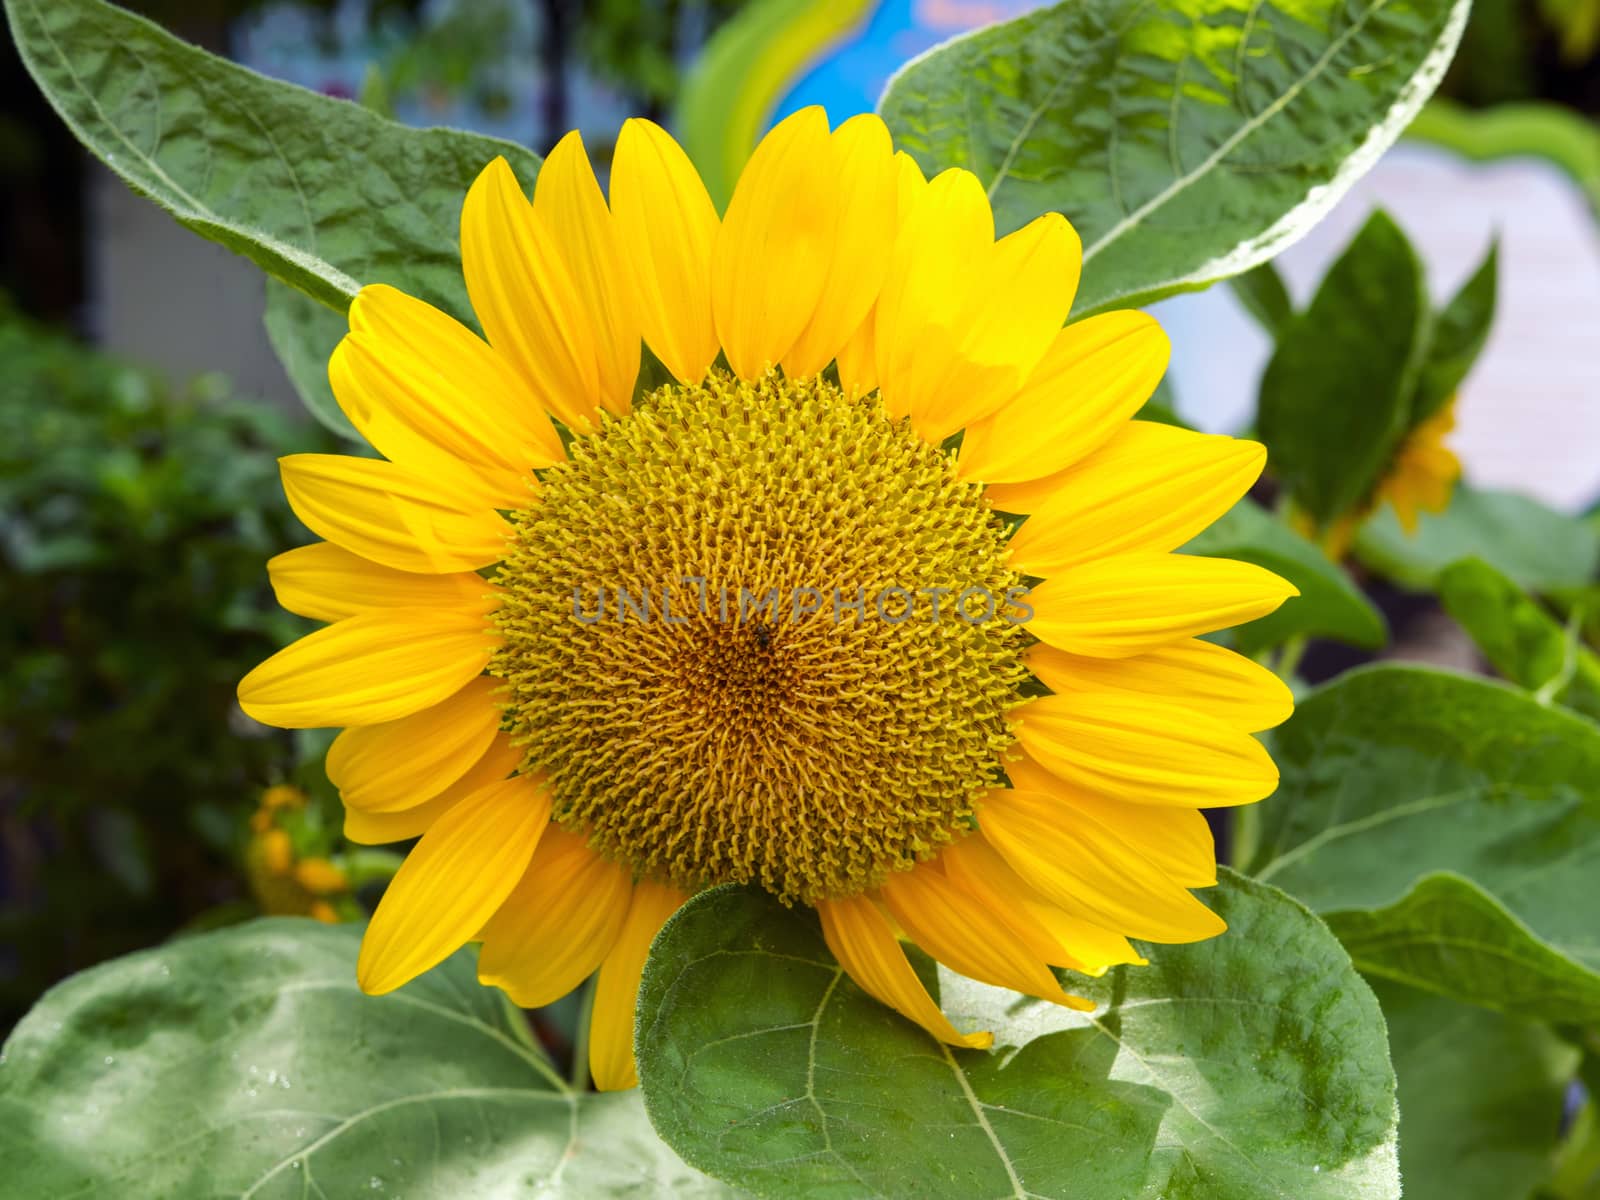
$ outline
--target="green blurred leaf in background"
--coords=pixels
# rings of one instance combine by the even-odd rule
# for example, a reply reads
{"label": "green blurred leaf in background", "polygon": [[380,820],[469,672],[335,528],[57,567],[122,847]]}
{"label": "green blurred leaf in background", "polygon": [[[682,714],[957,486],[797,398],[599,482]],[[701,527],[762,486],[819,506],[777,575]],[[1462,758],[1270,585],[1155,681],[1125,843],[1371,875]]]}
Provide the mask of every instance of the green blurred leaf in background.
{"label": "green blurred leaf in background", "polygon": [[1524,1200],[1550,1176],[1563,1123],[1564,1102],[1579,1054],[1547,1027],[1379,979],[1372,982],[1385,1016],[1398,1084],[1401,1115],[1400,1156],[1406,1200]]}
{"label": "green blurred leaf in background", "polygon": [[1444,609],[1465,629],[1494,668],[1508,680],[1534,693],[1541,702],[1556,702],[1600,720],[1600,658],[1581,643],[1582,609],[1574,613],[1566,629],[1555,620],[1542,605],[1513,581],[1477,557],[1455,561],[1439,575],[1438,585]]}
{"label": "green blurred leaf in background", "polygon": [[1382,212],[1373,215],[1330,268],[1307,308],[1284,324],[1260,384],[1258,428],[1271,456],[1270,464],[1296,503],[1321,529],[1362,506],[1377,486],[1412,422],[1412,400],[1426,352],[1429,313],[1421,264],[1400,228]]}
{"label": "green blurred leaf in background", "polygon": [[1406,534],[1390,508],[1380,509],[1359,529],[1353,549],[1362,564],[1404,587],[1419,591],[1436,591],[1441,572],[1458,560],[1476,555],[1522,587],[1541,592],[1559,588],[1580,588],[1593,580],[1600,567],[1600,528],[1556,511],[1528,497],[1508,492],[1482,490],[1463,484],[1456,487],[1449,507],[1442,513],[1422,513],[1416,534]]}

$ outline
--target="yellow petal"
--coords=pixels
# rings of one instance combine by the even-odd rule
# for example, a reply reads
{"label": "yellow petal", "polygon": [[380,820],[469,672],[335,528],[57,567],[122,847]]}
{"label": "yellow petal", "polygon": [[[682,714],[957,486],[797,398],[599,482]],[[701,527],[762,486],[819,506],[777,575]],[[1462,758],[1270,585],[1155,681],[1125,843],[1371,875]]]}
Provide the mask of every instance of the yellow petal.
{"label": "yellow petal", "polygon": [[1137,951],[1126,937],[1086,919],[1042,898],[1037,901],[1027,901],[1027,910],[1077,961],[1059,964],[1093,977],[1101,977],[1111,967],[1119,964],[1148,965],[1148,960]]}
{"label": "yellow petal", "polygon": [[1290,717],[1294,704],[1292,692],[1276,674],[1252,660],[1214,643],[1192,639],[1158,647],[1131,657],[1116,659],[1082,657],[1041,643],[1030,648],[1024,657],[1029,668],[1052,692],[1121,691],[1157,696],[1206,714],[1235,728],[1251,733],[1274,727]]}
{"label": "yellow petal", "polygon": [[1091,794],[1140,804],[1215,807],[1248,803],[1269,796],[1278,784],[1278,772],[1265,748],[1255,738],[1196,711],[1151,697],[1122,693],[1071,693],[1035,698],[1013,712],[1018,740],[1025,752],[1055,776]]}
{"label": "yellow petal", "polygon": [[817,374],[834,358],[871,309],[884,280],[895,229],[897,170],[888,129],[876,114],[861,114],[846,121],[832,134],[830,147],[836,173],[831,200],[839,209],[837,234],[833,241],[825,281],[809,323],[781,359],[785,373],[796,378]]}
{"label": "yellow petal", "polygon": [[563,260],[593,332],[597,366],[600,403],[607,411],[620,416],[629,410],[640,359],[640,323],[637,305],[612,217],[576,130],[563,137],[546,158],[536,178],[533,206],[539,225]]}
{"label": "yellow petal", "polygon": [[435,481],[397,464],[377,460],[325,454],[296,454],[279,459],[284,492],[295,514],[316,534],[365,558],[399,570],[426,573],[472,571],[500,560],[511,528],[495,510],[481,504],[475,507],[442,491]]}
{"label": "yellow petal", "polygon": [[635,885],[625,920],[615,942],[603,962],[596,982],[590,1029],[590,1070],[598,1091],[620,1090],[637,1085],[633,1040],[639,985],[651,942],[666,921],[688,898],[675,888],[644,879]]}
{"label": "yellow petal", "polygon": [[347,841],[362,845],[385,845],[421,836],[460,799],[452,789],[414,807],[390,812],[369,812],[348,808],[344,810],[343,835]]}
{"label": "yellow petal", "polygon": [[267,563],[268,574],[279,604],[290,612],[317,620],[336,621],[369,609],[395,607],[427,607],[484,610],[490,602],[491,585],[477,573],[419,574],[381,566],[329,542],[319,542],[281,553]]}
{"label": "yellow petal", "polygon": [[257,721],[285,729],[377,724],[403,718],[444,700],[465,686],[485,668],[496,640],[482,614],[447,610],[396,608],[373,610],[350,617],[305,636],[258,665],[239,683],[238,698],[245,712]]}
{"label": "yellow petal", "polygon": [[935,444],[959,430],[992,415],[1015,396],[1053,344],[1071,307],[1081,263],[1081,244],[1075,230],[1059,213],[1047,213],[996,243],[968,293],[970,302],[957,327],[961,335],[957,357],[963,367],[913,403],[913,423],[925,440]]}
{"label": "yellow petal", "polygon": [[1087,821],[1066,819],[1058,801],[1043,793],[1001,790],[989,793],[979,805],[979,830],[1021,877],[1054,904],[1106,928],[1149,941],[1175,943],[1198,941],[1225,930],[1223,921],[1126,843]]}
{"label": "yellow petal", "polygon": [[[356,350],[350,365],[360,394],[374,408],[387,409],[395,419],[431,443],[466,462],[519,474],[563,460],[566,455],[553,425],[524,380],[511,364],[468,328],[432,306],[387,285],[364,286],[351,305],[349,345]],[[341,394],[341,405],[356,419]]]}
{"label": "yellow petal", "polygon": [[[876,337],[877,308],[876,303],[837,352],[836,359],[840,382],[847,393],[861,396],[878,388]],[[926,187],[926,181],[914,159],[902,151],[895,154],[896,176],[896,225],[903,220],[919,200]],[[892,247],[894,239],[890,238],[886,245]],[[887,275],[887,259],[885,259],[885,279]]]}
{"label": "yellow petal", "polygon": [[1213,886],[1216,882],[1215,844],[1209,823],[1199,809],[1128,802],[1086,792],[1074,787],[1024,755],[1007,761],[1004,767],[1012,786],[1019,790],[1047,793],[1060,801],[1065,808],[1110,831],[1138,851],[1172,880],[1186,887]]}
{"label": "yellow petal", "polygon": [[483,929],[477,976],[484,985],[501,987],[519,1007],[534,1008],[549,1004],[568,993],[595,971],[615,944],[630,906],[633,885],[628,870],[593,853],[582,838],[555,826],[545,834],[523,879]]}
{"label": "yellow petal", "polygon": [[795,113],[774,127],[756,148],[736,184],[713,252],[712,297],[716,326],[729,365],[740,378],[753,379],[784,357],[811,319],[826,281],[837,231],[839,209],[831,190],[836,184],[826,115],[815,105]]}
{"label": "yellow petal", "polygon": [[891,875],[879,889],[888,911],[916,944],[946,966],[970,978],[1031,995],[1083,1011],[1093,1010],[1092,1003],[1064,992],[1039,953],[1000,916],[936,870],[924,865]]}
{"label": "yellow petal", "polygon": [[839,349],[836,358],[840,382],[845,392],[851,395],[865,395],[878,387],[876,368],[875,323],[874,313],[869,314]]}
{"label": "yellow petal", "polygon": [[596,337],[589,312],[580,302],[580,293],[548,231],[540,223],[505,158],[496,158],[480,174],[465,198],[461,219],[462,268],[470,300],[491,345],[518,369],[544,408],[577,431],[586,432],[592,425],[602,396]]}
{"label": "yellow petal", "polygon": [[819,901],[816,905],[827,946],[854,982],[870,995],[915,1022],[940,1041],[959,1047],[985,1049],[994,1043],[991,1032],[960,1034],[937,1006],[907,960],[888,921],[868,897],[858,896],[844,899]]}
{"label": "yellow petal", "polygon": [[337,345],[328,363],[328,378],[340,406],[366,441],[393,463],[428,481],[436,494],[448,496],[460,507],[498,509],[523,507],[530,499],[536,481],[530,474],[464,460],[421,433],[404,419],[404,406],[392,406],[389,399],[405,386],[395,377],[395,369],[406,372],[403,353],[383,354],[370,338],[351,333]]}
{"label": "yellow petal", "polygon": [[1246,622],[1270,613],[1298,591],[1291,583],[1260,567],[1239,561],[1174,554],[1129,554],[1089,562],[1069,569],[1033,588],[1026,599],[1034,612],[1026,629],[1040,640],[1070,652],[1093,657],[1122,658],[1189,637]]}
{"label": "yellow petal", "polygon": [[522,764],[523,753],[503,733],[495,739],[487,753],[456,782],[437,795],[415,806],[388,812],[371,812],[345,807],[344,835],[347,840],[363,845],[382,845],[410,839],[424,834],[448,811],[462,800],[486,786],[503,780]]}
{"label": "yellow petal", "polygon": [[1109,966],[1121,963],[1144,963],[1125,938],[1070,914],[1049,902],[1019,876],[985,838],[968,836],[942,852],[939,861],[952,881],[994,911],[1003,913],[1006,920],[1046,962],[1094,976],[1102,975]]}
{"label": "yellow petal", "polygon": [[611,205],[625,261],[638,294],[643,335],[661,362],[683,383],[701,382],[718,354],[719,345],[711,304],[711,260],[720,222],[712,202],[690,159],[666,131],[646,120],[635,118],[624,122],[614,155],[611,176]]}
{"label": "yellow petal", "polygon": [[542,784],[522,775],[486,786],[456,804],[433,825],[406,858],[387,887],[363,938],[357,965],[357,980],[363,991],[376,996],[392,991],[438,964],[473,937],[512,891],[528,865],[542,834],[549,828],[550,799]]}
{"label": "yellow petal", "polygon": [[504,685],[489,676],[480,676],[443,702],[397,721],[345,729],[329,746],[325,770],[347,807],[377,811],[391,811],[416,805],[436,795],[458,780],[485,754],[499,729],[502,711],[495,694]]}
{"label": "yellow petal", "polygon": [[1267,458],[1265,448],[1257,442],[1195,433],[1163,424],[1135,421],[1129,423],[1106,444],[1058,477],[1058,491],[1036,508],[1011,539],[1009,549],[1012,565],[1025,574],[1047,577],[1082,561],[1132,551],[1167,551],[1180,547],[1228,511],[1258,478]]}
{"label": "yellow petal", "polygon": [[951,375],[962,365],[956,356],[964,333],[960,323],[967,310],[974,264],[986,264],[993,253],[993,221],[988,199],[976,177],[961,169],[945,170],[918,191],[908,213],[903,214],[875,312],[876,373],[887,411],[892,417],[912,416],[942,387],[952,386]]}
{"label": "yellow petal", "polygon": [[[1136,311],[1117,311],[1077,321],[1060,330],[1018,393],[992,416],[969,427],[963,440],[958,467],[962,477],[992,484],[1041,479],[1074,464],[1110,439],[1153,393],[1170,358],[1170,343],[1153,318]],[[997,506],[1008,511],[1030,511],[1011,489],[989,489]],[[1025,494],[1028,503],[1037,503],[1036,495]]]}

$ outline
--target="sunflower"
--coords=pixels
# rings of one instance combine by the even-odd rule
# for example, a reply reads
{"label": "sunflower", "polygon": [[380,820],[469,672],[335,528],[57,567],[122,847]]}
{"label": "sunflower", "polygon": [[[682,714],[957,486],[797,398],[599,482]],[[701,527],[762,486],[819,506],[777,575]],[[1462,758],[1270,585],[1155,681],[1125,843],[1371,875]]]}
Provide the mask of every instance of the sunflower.
{"label": "sunflower", "polygon": [[292,785],[281,784],[266,788],[250,821],[251,836],[244,853],[245,874],[256,900],[265,914],[305,915],[328,924],[340,921],[340,906],[352,905],[349,880],[343,869],[325,857],[315,856],[298,857],[291,829],[285,827],[285,817],[291,825],[306,808],[309,799],[304,791]]}
{"label": "sunflower", "polygon": [[[1460,460],[1444,442],[1456,425],[1455,400],[1453,396],[1433,413],[1423,419],[1405,436],[1367,502],[1333,522],[1321,537],[1322,545],[1330,557],[1336,560],[1344,558],[1359,527],[1387,501],[1392,507],[1406,535],[1415,536],[1421,512],[1441,513],[1447,508],[1461,472]],[[1308,536],[1316,536],[1313,520],[1301,513],[1293,521],[1297,529]]]}
{"label": "sunflower", "polygon": [[1448,505],[1455,484],[1461,473],[1461,462],[1444,441],[1456,425],[1455,402],[1453,398],[1435,413],[1422,421],[1405,438],[1378,490],[1375,502],[1389,501],[1402,527],[1409,536],[1416,533],[1421,512],[1441,513]]}
{"label": "sunflower", "polygon": [[[383,459],[301,454],[281,460],[287,498],[322,542],[278,556],[269,573],[285,608],[329,623],[258,666],[240,685],[241,704],[258,721],[286,727],[344,726],[326,760],[355,842],[419,837],[371,919],[357,967],[365,991],[387,993],[476,939],[480,977],[528,1007],[549,1003],[594,974],[590,1067],[599,1088],[631,1087],[637,987],[651,938],[690,894],[717,883],[751,883],[817,911],[829,946],[858,985],[950,1045],[984,1047],[988,1033],[956,1030],[921,984],[900,943],[904,936],[959,973],[1077,1008],[1051,967],[1093,974],[1141,959],[1127,938],[1187,943],[1225,927],[1189,890],[1215,883],[1214,850],[1201,807],[1256,802],[1276,787],[1275,766],[1252,734],[1286,718],[1291,698],[1273,674],[1198,635],[1269,613],[1295,589],[1255,565],[1171,553],[1238,500],[1263,467],[1261,446],[1131,419],[1163,374],[1169,346],[1151,317],[1116,311],[1065,325],[1082,261],[1076,232],[1054,213],[998,240],[984,187],[963,169],[926,179],[872,115],[831,128],[815,107],[780,122],[756,148],[721,219],[683,151],[655,124],[633,119],[620,131],[607,201],[575,133],[552,150],[529,199],[503,159],[488,164],[463,201],[461,248],[466,287],[484,336],[390,286],[363,288],[329,370],[339,404]],[[660,365],[659,383],[641,383],[641,341]]]}

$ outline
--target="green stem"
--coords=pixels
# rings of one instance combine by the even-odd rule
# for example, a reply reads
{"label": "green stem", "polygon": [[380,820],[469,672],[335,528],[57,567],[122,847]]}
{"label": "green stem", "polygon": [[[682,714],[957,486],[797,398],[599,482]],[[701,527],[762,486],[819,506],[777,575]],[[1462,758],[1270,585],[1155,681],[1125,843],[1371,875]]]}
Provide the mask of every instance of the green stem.
{"label": "green stem", "polygon": [[572,1063],[568,1078],[574,1091],[584,1092],[589,1088],[589,1045],[596,986],[595,978],[591,978],[584,985],[580,1003],[580,1010],[576,1024]]}
{"label": "green stem", "polygon": [[1600,1117],[1596,1117],[1596,1101],[1592,1097],[1579,1112],[1566,1138],[1557,1150],[1554,1174],[1541,1194],[1560,1200],[1587,1200],[1595,1195],[1595,1187],[1600,1178]]}
{"label": "green stem", "polygon": [[1231,864],[1236,870],[1244,871],[1247,865],[1254,857],[1259,846],[1261,831],[1260,804],[1251,804],[1234,808],[1231,813],[1232,827]]}
{"label": "green stem", "polygon": [[1308,639],[1306,635],[1296,635],[1285,641],[1274,669],[1286,683],[1290,682],[1308,647]]}

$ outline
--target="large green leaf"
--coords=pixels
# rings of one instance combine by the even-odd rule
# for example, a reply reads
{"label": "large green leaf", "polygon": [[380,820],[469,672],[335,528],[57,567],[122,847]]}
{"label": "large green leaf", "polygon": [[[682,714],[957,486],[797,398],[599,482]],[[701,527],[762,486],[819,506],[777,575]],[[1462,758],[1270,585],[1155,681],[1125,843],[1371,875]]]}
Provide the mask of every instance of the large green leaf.
{"label": "large green leaf", "polygon": [[1312,543],[1297,534],[1247,498],[1185,547],[1185,552],[1240,559],[1258,564],[1287,578],[1301,593],[1285,602],[1277,611],[1235,630],[1235,643],[1243,652],[1252,654],[1298,635],[1329,638],[1365,648],[1378,648],[1386,642],[1387,630],[1381,614],[1341,568]]}
{"label": "large green leaf", "polygon": [[1374,489],[1411,424],[1412,403],[1426,350],[1429,311],[1421,264],[1403,232],[1382,212],[1374,214],[1329,270],[1308,307],[1280,329],[1276,346],[1260,384],[1258,430],[1269,451],[1271,464],[1298,506],[1324,525],[1359,507]]}
{"label": "large green leaf", "polygon": [[879,106],[897,139],[929,171],[955,166],[972,169],[990,190],[999,226],[1009,231],[1044,211],[1063,211],[1083,234],[1085,266],[1077,311],[1088,312],[1144,301],[1239,274],[1279,252],[1315,224],[1403,130],[1441,78],[1466,23],[1468,0],[1298,0],[1226,5],[1209,0],[1147,4],[1132,0],[1071,0],[944,44],[910,64],[892,79]]}
{"label": "large green leaf", "polygon": [[1576,614],[1571,629],[1562,628],[1540,603],[1502,573],[1480,559],[1471,557],[1448,566],[1439,577],[1440,598],[1447,611],[1466,630],[1496,670],[1513,682],[1547,700],[1553,701],[1600,719],[1600,657],[1580,643],[1581,612]]}
{"label": "large green leaf", "polygon": [[540,159],[516,144],[455,130],[407,128],[353,104],[260,76],[173,37],[149,21],[100,0],[4,0],[22,60],[52,105],[85,146],[137,191],[153,199],[187,227],[251,259],[266,271],[340,313],[361,285],[388,281],[470,320],[459,264],[457,217],[467,183],[496,155],[506,155],[525,184],[532,181]]}
{"label": "large green leaf", "polygon": [[1439,573],[1450,564],[1468,556],[1480,557],[1520,585],[1535,591],[1581,587],[1592,581],[1600,567],[1600,527],[1554,511],[1528,497],[1506,492],[1485,491],[1459,484],[1448,508],[1441,514],[1422,513],[1416,534],[1407,535],[1387,504],[1361,527],[1354,547],[1361,562],[1403,586],[1420,590],[1436,590]]}
{"label": "large green leaf", "polygon": [[1400,1157],[1406,1200],[1527,1200],[1536,1186],[1549,1177],[1562,1124],[1564,1095],[1577,1067],[1579,1052],[1545,1027],[1382,980],[1372,982],[1387,1021],[1391,1052],[1398,1081],[1401,1116]]}
{"label": "large green leaf", "polygon": [[515,1197],[721,1197],[730,1193],[683,1165],[651,1132],[636,1094],[581,1095],[568,1091],[499,992],[478,986],[470,957],[462,954],[400,991],[378,999],[361,995],[353,980],[359,930],[282,917],[190,938],[95,967],[54,988],[19,1025],[0,1056],[0,1195],[17,1200],[93,1196],[116,1200],[216,1197],[404,1196],[414,1200]]}
{"label": "large green leaf", "polygon": [[1248,869],[1286,889],[1326,917],[1363,971],[1518,1015],[1571,1022],[1600,1020],[1600,895],[1592,884],[1600,864],[1600,726],[1496,683],[1417,668],[1379,667],[1349,673],[1301,702],[1293,718],[1271,736],[1283,783],[1261,810],[1261,837]]}
{"label": "large green leaf", "polygon": [[658,936],[645,972],[637,1048],[647,1107],[658,1130],[691,1164],[763,1196],[824,1198],[1161,1197],[1189,1200],[1319,1200],[1397,1197],[1392,1077],[1378,1005],[1336,941],[1308,911],[1276,890],[1229,874],[1206,899],[1231,925],[1225,936],[1195,946],[1151,948],[1149,967],[1115,969],[1102,980],[1071,984],[1098,1004],[1094,1014],[1079,1014],[944,975],[943,1002],[958,1026],[994,1029],[994,1051],[951,1051],[861,992],[828,954],[814,916],[755,893],[726,889],[702,894],[680,911]]}

